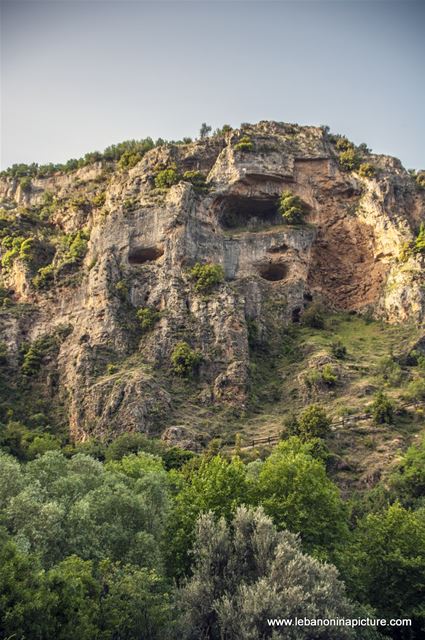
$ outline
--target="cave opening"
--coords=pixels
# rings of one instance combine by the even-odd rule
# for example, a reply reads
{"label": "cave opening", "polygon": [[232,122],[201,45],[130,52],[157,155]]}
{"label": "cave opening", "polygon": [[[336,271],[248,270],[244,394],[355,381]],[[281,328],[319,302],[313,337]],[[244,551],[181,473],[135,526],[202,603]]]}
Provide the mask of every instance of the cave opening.
{"label": "cave opening", "polygon": [[288,268],[287,265],[280,263],[270,263],[265,265],[261,265],[259,268],[259,273],[262,278],[266,280],[274,282],[282,280],[285,278],[288,272]]}
{"label": "cave opening", "polygon": [[282,218],[278,211],[278,199],[276,196],[262,197],[254,197],[238,195],[227,195],[219,198],[219,211],[218,216],[220,224],[223,229],[228,229],[246,228],[254,230],[266,226],[276,225],[282,223]]}
{"label": "cave opening", "polygon": [[162,248],[158,246],[151,246],[149,247],[133,247],[129,252],[128,256],[128,260],[129,264],[138,265],[154,261],[158,259],[162,256],[164,252]]}
{"label": "cave opening", "polygon": [[300,318],[301,310],[299,307],[292,309],[292,322],[295,323],[300,323]]}

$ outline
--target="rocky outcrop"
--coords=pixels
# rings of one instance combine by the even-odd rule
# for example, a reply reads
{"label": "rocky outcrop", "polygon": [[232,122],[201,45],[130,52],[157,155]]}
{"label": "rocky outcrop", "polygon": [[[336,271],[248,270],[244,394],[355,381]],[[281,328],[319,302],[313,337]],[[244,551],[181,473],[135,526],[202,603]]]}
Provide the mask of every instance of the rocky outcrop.
{"label": "rocky outcrop", "polygon": [[[56,199],[47,221],[54,233],[71,235],[84,228],[89,236],[87,251],[76,269],[65,260],[48,286],[36,289],[32,271],[19,256],[2,274],[3,287],[10,292],[11,306],[2,309],[3,331],[12,353],[23,339],[31,342],[65,324],[72,329],[61,345],[57,361],[59,391],[68,406],[73,437],[83,440],[92,434],[104,438],[130,429],[156,433],[172,420],[175,392],[170,374],[170,356],[176,343],[183,340],[202,355],[195,397],[200,404],[228,403],[243,409],[249,377],[248,328],[254,322],[260,334],[270,326],[283,326],[299,319],[305,306],[316,299],[333,308],[372,314],[388,322],[423,321],[425,304],[422,255],[402,250],[414,240],[424,213],[424,193],[395,159],[367,154],[367,161],[376,167],[374,178],[340,170],[336,147],[323,128],[264,122],[188,145],[166,145],[149,151],[135,167],[126,171],[101,162],[69,174],[33,180],[31,189],[23,192],[17,180],[0,179],[0,193],[8,216],[24,216],[26,211],[40,212],[47,192]],[[276,206],[283,189],[299,196],[309,211],[305,225],[285,226]],[[207,293],[197,290],[189,271],[197,262],[222,265],[225,280]],[[173,166],[182,177],[185,171],[197,171],[206,179],[202,189],[183,178],[166,190],[154,186],[159,169]],[[157,316],[151,330],[141,333],[136,313],[141,308],[153,309]],[[33,306],[32,321],[16,315],[16,306],[28,304]],[[47,225],[41,216],[28,233],[37,235],[37,225]],[[237,148],[242,137],[249,138],[249,149]]]}

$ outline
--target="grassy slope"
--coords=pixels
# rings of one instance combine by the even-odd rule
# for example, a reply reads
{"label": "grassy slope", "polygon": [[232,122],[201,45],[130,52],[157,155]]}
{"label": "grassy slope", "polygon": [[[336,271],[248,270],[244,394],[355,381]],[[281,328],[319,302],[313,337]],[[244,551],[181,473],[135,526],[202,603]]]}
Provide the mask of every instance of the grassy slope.
{"label": "grassy slope", "polygon": [[[244,419],[228,421],[222,428],[224,439],[230,443],[234,432],[240,432],[245,443],[253,439],[281,433],[286,418],[293,411],[298,412],[313,401],[322,404],[333,419],[346,415],[364,413],[373,400],[374,393],[381,388],[397,403],[402,402],[408,382],[421,374],[417,367],[401,367],[395,380],[386,381],[382,372],[382,363],[385,358],[408,352],[418,334],[417,328],[408,325],[396,326],[368,320],[355,315],[335,314],[327,317],[325,329],[312,329],[300,326],[291,329],[286,337],[274,343],[268,353],[257,352],[252,355],[252,383],[250,409]],[[397,457],[418,435],[425,427],[422,411],[418,410],[398,415],[393,426],[376,426],[369,420],[349,423],[333,432],[328,445],[336,457],[335,476],[342,487],[366,487],[388,472]],[[337,339],[348,349],[345,360],[333,360],[330,366],[339,371],[339,382],[332,388],[307,389],[303,381],[304,373],[321,367],[319,363],[333,357],[331,346]]]}

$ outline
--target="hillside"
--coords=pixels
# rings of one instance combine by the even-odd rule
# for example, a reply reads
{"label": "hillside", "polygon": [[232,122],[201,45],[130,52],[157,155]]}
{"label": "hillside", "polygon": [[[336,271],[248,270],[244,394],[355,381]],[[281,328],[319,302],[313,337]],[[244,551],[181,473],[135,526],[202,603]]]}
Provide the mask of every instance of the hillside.
{"label": "hillside", "polygon": [[[109,441],[124,432],[142,432],[196,451],[217,436],[230,448],[240,432],[243,444],[264,436],[280,434],[290,413],[319,401],[334,419],[344,415],[364,413],[379,388],[401,403],[415,395],[413,383],[421,377],[421,365],[411,352],[423,353],[425,239],[420,225],[425,213],[424,175],[405,171],[397,159],[375,154],[321,128],[262,121],[235,131],[227,127],[210,137],[193,142],[119,145],[106,154],[88,154],[84,163],[72,161],[63,167],[14,167],[0,177],[1,293],[0,323],[2,392],[0,422],[25,425],[30,432],[57,436],[62,442]],[[369,421],[360,428],[348,425],[334,434],[335,471],[342,484],[369,486],[419,433],[423,426],[420,410],[399,415],[395,426],[378,429]],[[320,306],[324,329],[304,321]],[[342,359],[334,356],[332,344],[339,340],[348,353]]]}

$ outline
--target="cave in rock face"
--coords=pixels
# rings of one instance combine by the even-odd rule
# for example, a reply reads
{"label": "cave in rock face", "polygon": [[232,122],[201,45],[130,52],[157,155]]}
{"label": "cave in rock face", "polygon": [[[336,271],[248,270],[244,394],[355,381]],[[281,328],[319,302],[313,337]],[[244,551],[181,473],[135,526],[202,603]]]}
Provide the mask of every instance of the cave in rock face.
{"label": "cave in rock face", "polygon": [[259,267],[259,273],[262,278],[266,280],[274,282],[282,280],[286,277],[288,273],[288,269],[287,265],[279,263],[268,263]]}
{"label": "cave in rock face", "polygon": [[238,195],[226,195],[218,199],[217,203],[218,209],[218,219],[223,229],[234,229],[244,227],[250,227],[254,228],[257,226],[282,224],[282,219],[278,211],[278,204],[277,197],[253,197]]}
{"label": "cave in rock face", "polygon": [[164,252],[162,248],[158,246],[152,246],[148,247],[134,247],[129,251],[128,258],[128,263],[134,265],[143,264],[147,262],[151,262],[156,260],[162,256]]}

